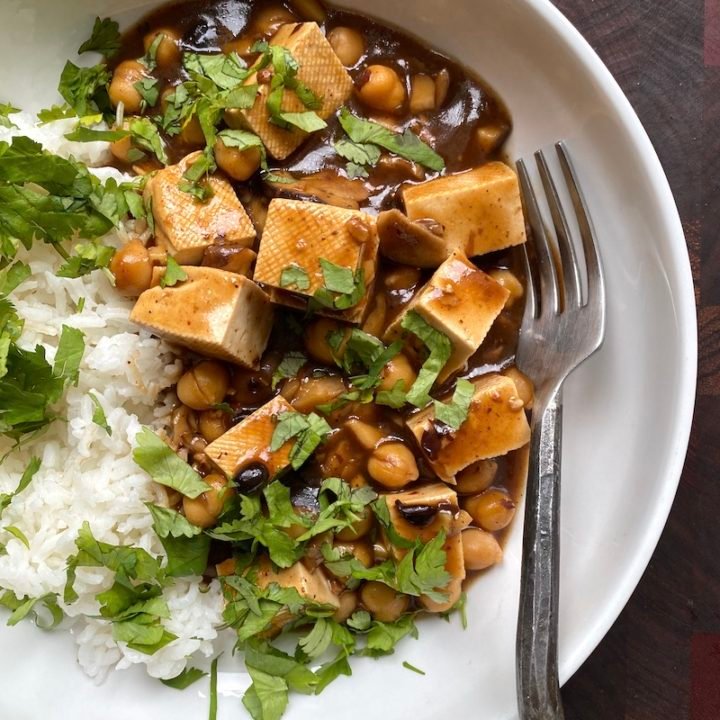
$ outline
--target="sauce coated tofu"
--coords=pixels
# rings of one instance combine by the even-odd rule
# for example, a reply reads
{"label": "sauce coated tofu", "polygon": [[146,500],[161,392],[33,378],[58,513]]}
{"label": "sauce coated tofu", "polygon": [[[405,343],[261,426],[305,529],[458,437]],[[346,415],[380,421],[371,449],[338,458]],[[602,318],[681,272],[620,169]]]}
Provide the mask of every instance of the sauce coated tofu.
{"label": "sauce coated tofu", "polygon": [[320,569],[313,571],[308,570],[302,562],[298,562],[285,569],[274,569],[268,558],[262,557],[258,565],[256,579],[257,586],[263,589],[274,583],[283,588],[294,588],[300,596],[319,604],[331,606],[335,608],[339,608],[339,601],[337,595],[332,591],[329,581]]}
{"label": "sauce coated tofu", "polygon": [[[353,84],[352,80],[317,24],[313,22],[282,25],[270,43],[287,48],[299,64],[297,78],[319,97],[322,103],[315,111],[320,118],[328,119],[352,94]],[[270,88],[269,84],[260,84],[259,92],[252,109],[231,112],[227,118],[230,125],[244,125],[260,137],[271,156],[279,160],[285,159],[306,139],[307,133],[297,128],[285,129],[271,122],[266,103]],[[284,90],[281,107],[284,112],[304,112],[308,110],[293,91]],[[256,75],[250,75],[245,84],[257,83]]]}
{"label": "sauce coated tofu", "polygon": [[156,268],[154,272],[154,285],[140,295],[131,313],[131,320],[155,334],[168,340],[206,355],[230,361],[249,368],[256,368],[269,340],[273,319],[272,305],[267,294],[252,281],[241,275],[213,268],[188,266],[183,268],[189,278],[173,286],[164,288],[157,284],[164,273],[165,268]]}
{"label": "sauce coated tofu", "polygon": [[492,162],[469,171],[439,178],[417,185],[406,186],[402,193],[407,215],[412,220],[430,218],[443,225],[445,233],[444,238],[450,247],[463,250],[467,256],[471,257],[522,244],[526,241],[525,226],[517,175],[510,167],[500,162]]}
{"label": "sauce coated tofu", "polygon": [[[459,509],[456,492],[444,484],[436,483],[400,493],[384,495],[393,526],[399,535],[408,539],[419,539],[425,544],[442,531],[446,532],[446,540],[443,547],[447,556],[445,567],[451,578],[447,586],[440,589],[447,593],[447,600],[443,602],[435,601],[425,596],[419,598],[424,607],[432,612],[444,612],[457,602],[462,591],[462,582],[466,575],[462,542],[460,533],[470,523],[470,516],[464,511]],[[415,525],[407,520],[400,508],[405,509],[409,517],[413,508],[431,508],[436,510],[434,517],[427,524]],[[393,552],[399,561],[406,551],[393,547]]]}
{"label": "sauce coated tofu", "polygon": [[[353,271],[363,270],[366,293],[356,305],[344,311],[319,309],[318,313],[341,317],[352,322],[360,322],[366,308],[377,267],[378,241],[375,218],[363,212],[317,203],[274,198],[270,203],[256,263],[254,279],[273,289],[271,297],[274,301],[294,307],[302,307],[325,283],[320,260],[325,260]],[[307,276],[307,287],[292,285],[283,288],[281,282],[283,271],[294,267],[301,268]]]}
{"label": "sauce coated tofu", "polygon": [[467,419],[456,432],[445,426],[436,427],[434,420],[434,409],[432,405],[407,419],[407,424],[437,475],[446,482],[455,484],[455,475],[469,465],[479,460],[501,456],[526,445],[530,439],[530,430],[522,402],[519,398],[516,386],[511,378],[492,373],[472,381],[475,388]]}
{"label": "sauce coated tofu", "polygon": [[144,193],[145,201],[150,204],[155,224],[155,237],[157,244],[175,258],[180,264],[197,265],[201,262],[205,249],[216,242],[250,247],[256,235],[254,227],[229,182],[216,173],[207,179],[214,195],[206,202],[201,203],[188,193],[181,190],[178,185],[183,181],[182,175],[201,153],[192,153],[176,165],[161,170],[148,180]]}
{"label": "sauce coated tofu", "polygon": [[442,264],[403,312],[391,323],[385,334],[385,342],[392,341],[402,334],[401,320],[409,311],[415,311],[431,326],[448,336],[452,345],[452,354],[439,376],[440,382],[464,367],[467,361],[479,348],[495,320],[502,310],[510,293],[502,286],[468,260],[462,252],[456,252]]}
{"label": "sauce coated tofu", "polygon": [[277,396],[230,429],[206,447],[204,452],[212,463],[230,479],[244,466],[252,462],[262,462],[267,468],[271,479],[290,464],[290,452],[294,444],[294,440],[289,440],[276,451],[269,450],[276,423],[277,416],[285,412],[292,412],[294,408],[281,396]]}

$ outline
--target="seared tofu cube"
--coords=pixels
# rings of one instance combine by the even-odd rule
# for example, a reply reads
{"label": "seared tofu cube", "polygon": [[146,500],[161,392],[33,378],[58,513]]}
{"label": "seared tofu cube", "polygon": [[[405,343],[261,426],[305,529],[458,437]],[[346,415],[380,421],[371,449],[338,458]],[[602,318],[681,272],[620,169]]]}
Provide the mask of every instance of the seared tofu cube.
{"label": "seared tofu cube", "polygon": [[475,461],[501,456],[526,445],[530,439],[530,430],[526,415],[515,384],[511,378],[493,373],[473,380],[474,392],[467,418],[457,431],[452,431],[446,427],[438,427],[435,422],[434,405],[430,406],[407,419],[407,424],[437,475],[446,482],[455,484],[455,475]]}
{"label": "seared tofu cube", "polygon": [[[362,269],[366,291],[365,295],[355,306],[343,311],[319,309],[319,313],[339,317],[352,322],[359,322],[365,312],[376,273],[378,246],[375,218],[363,212],[316,203],[281,199],[273,199],[270,203],[256,263],[254,279],[272,289],[272,300],[293,307],[304,307],[308,300],[325,285],[321,259],[350,270],[354,273]],[[289,268],[303,273],[303,282],[282,285],[283,275]]]}
{"label": "seared tofu cube", "polygon": [[180,189],[184,173],[201,154],[193,153],[177,164],[159,171],[148,180],[144,192],[145,202],[150,205],[155,225],[155,237],[157,244],[175,258],[180,264],[199,265],[206,248],[218,242],[228,245],[251,246],[256,236],[253,224],[237,197],[230,183],[218,174],[212,175],[207,179],[213,195],[205,202],[199,202],[190,194]]}
{"label": "seared tofu cube", "polygon": [[509,296],[509,291],[478,268],[461,252],[456,252],[441,265],[426,284],[388,328],[385,334],[386,343],[402,335],[401,321],[408,312],[415,311],[430,325],[447,336],[452,343],[452,353],[439,378],[440,382],[464,367],[467,361],[479,348],[495,320],[502,310]]}
{"label": "seared tofu cube", "polygon": [[262,462],[267,468],[271,479],[290,465],[290,452],[294,444],[294,440],[289,440],[276,451],[269,450],[279,414],[294,410],[282,396],[277,396],[244,419],[206,447],[204,452],[212,463],[229,478],[233,478],[240,469],[252,462]]}
{"label": "seared tofu cube", "polygon": [[[399,535],[410,540],[419,539],[425,544],[442,531],[447,535],[443,548],[447,556],[445,567],[451,578],[446,587],[437,589],[447,593],[447,600],[440,602],[424,596],[419,599],[425,608],[433,612],[444,612],[457,602],[462,591],[462,582],[466,576],[462,542],[460,533],[470,523],[470,516],[464,511],[459,509],[456,492],[440,482],[404,492],[384,495],[393,527]],[[432,514],[429,520],[420,525],[409,521],[413,516],[413,512]],[[397,559],[401,559],[407,551],[399,548],[392,548]]]}
{"label": "seared tofu cube", "polygon": [[[270,43],[287,48],[300,66],[296,77],[321,100],[321,106],[314,111],[324,120],[331,116],[351,95],[353,87],[352,80],[317,24],[313,22],[282,25]],[[266,104],[270,88],[269,84],[260,84],[259,93],[252,108],[240,111],[241,122],[261,138],[270,155],[279,160],[285,159],[306,139],[307,133],[297,128],[285,129],[273,124]],[[304,112],[308,110],[292,90],[284,90],[281,106],[284,112]],[[257,82],[256,76],[251,75],[245,84],[253,84]]]}
{"label": "seared tofu cube", "polygon": [[406,186],[402,192],[407,215],[412,220],[427,218],[433,219],[444,227],[444,238],[450,247],[462,250],[469,258],[524,243],[526,239],[525,225],[517,175],[510,167],[500,162],[492,162],[467,172],[444,176],[422,184]]}
{"label": "seared tofu cube", "polygon": [[206,355],[230,361],[248,368],[256,368],[269,340],[273,319],[273,309],[268,295],[247,277],[213,268],[184,266],[188,279],[164,288],[158,284],[165,268],[154,268],[154,285],[140,295],[131,313],[131,320],[163,338]]}
{"label": "seared tofu cube", "polygon": [[316,603],[338,608],[339,604],[338,596],[333,592],[328,579],[319,568],[311,571],[300,561],[287,568],[281,569],[274,569],[268,558],[262,557],[256,570],[256,584],[263,589],[274,583],[283,588],[294,588],[300,596]]}

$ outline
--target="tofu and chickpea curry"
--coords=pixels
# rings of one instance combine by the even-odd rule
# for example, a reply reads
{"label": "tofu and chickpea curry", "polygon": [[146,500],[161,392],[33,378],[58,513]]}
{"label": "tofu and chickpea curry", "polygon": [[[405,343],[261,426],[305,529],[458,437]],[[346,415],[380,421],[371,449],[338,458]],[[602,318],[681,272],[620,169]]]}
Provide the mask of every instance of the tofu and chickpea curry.
{"label": "tofu and chickpea curry", "polygon": [[[119,248],[109,264],[118,292],[135,299],[131,321],[177,346],[186,367],[176,386],[172,422],[162,437],[146,429],[138,436],[135,461],[167,488],[167,504],[156,523],[169,555],[181,540],[193,543],[191,567],[202,566],[203,582],[220,581],[225,599],[224,621],[236,631],[252,677],[315,693],[340,674],[348,674],[350,654],[386,655],[404,635],[414,633],[417,613],[447,613],[463,606],[466,579],[502,560],[501,534],[513,518],[529,430],[532,384],[512,364],[524,302],[520,247],[526,239],[517,175],[501,158],[512,125],[505,107],[480,80],[453,61],[388,25],[308,0],[237,2],[195,0],[159,8],[119,39],[107,66],[107,99],[116,119],[109,129],[84,139],[109,139],[116,168],[139,178],[148,231]],[[280,635],[297,628],[305,632],[293,657],[271,644]],[[244,702],[255,718],[274,717],[260,693],[251,691]],[[289,669],[313,663],[334,646],[338,652],[317,670],[290,678]]]}

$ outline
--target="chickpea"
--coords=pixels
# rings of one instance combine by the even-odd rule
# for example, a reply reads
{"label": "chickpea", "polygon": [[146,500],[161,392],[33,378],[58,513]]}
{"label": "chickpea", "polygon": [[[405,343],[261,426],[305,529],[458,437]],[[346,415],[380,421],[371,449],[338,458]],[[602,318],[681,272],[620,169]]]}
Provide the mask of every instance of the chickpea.
{"label": "chickpea", "polygon": [[148,250],[140,240],[135,239],[130,241],[117,251],[111,260],[109,268],[115,278],[115,288],[125,296],[134,297],[138,296],[150,287],[152,281],[153,265]]}
{"label": "chickpea", "polygon": [[502,558],[502,550],[497,540],[492,534],[478,528],[467,528],[461,534],[465,568],[468,570],[482,570],[499,562]]}
{"label": "chickpea", "polygon": [[227,479],[219,474],[210,474],[203,479],[211,488],[194,499],[187,497],[183,497],[183,509],[185,516],[190,523],[202,528],[207,528],[213,525],[222,511],[225,502],[232,493],[232,489],[227,487]]}
{"label": "chickpea", "polygon": [[199,429],[202,435],[209,444],[223,435],[230,428],[230,415],[223,410],[206,410],[201,413],[199,417]]}
{"label": "chickpea", "polygon": [[356,610],[358,603],[358,595],[353,591],[345,591],[339,597],[339,607],[333,615],[332,618],[335,622],[341,623],[347,620]]}
{"label": "chickpea", "polygon": [[348,527],[343,529],[336,533],[335,538],[343,542],[354,541],[363,537],[369,533],[374,524],[373,513],[367,508],[365,508],[360,519]]}
{"label": "chickpea", "polygon": [[326,18],[326,12],[318,0],[290,0],[290,4],[300,16],[303,20],[316,22],[320,24],[324,22]]}
{"label": "chickpea", "polygon": [[251,147],[243,149],[228,146],[223,142],[222,138],[218,138],[215,144],[214,149],[215,158],[218,166],[222,170],[229,176],[234,179],[240,181],[248,180],[260,167],[261,159],[261,153],[259,147]]}
{"label": "chickpea", "polygon": [[[328,318],[318,318],[306,326],[305,330],[304,341],[305,349],[312,358],[327,365],[335,365],[335,360],[333,355],[333,351],[328,341],[328,336],[332,333],[339,331],[344,331],[346,336],[350,336],[346,326],[339,322]],[[344,346],[344,341],[338,349],[337,356],[340,357]]]}
{"label": "chickpea", "polygon": [[404,381],[404,390],[407,391],[411,388],[417,378],[417,374],[406,355],[400,353],[388,362],[382,372],[381,377],[382,379],[378,389],[390,391],[395,386],[398,381]]}
{"label": "chickpea", "polygon": [[383,438],[383,433],[375,426],[354,418],[345,423],[345,428],[351,432],[353,436],[360,446],[366,450],[373,450]]}
{"label": "chickpea", "polygon": [[374,619],[383,622],[394,622],[406,611],[409,605],[409,596],[398,593],[388,586],[379,582],[371,581],[363,584],[360,590],[360,599],[365,608],[370,612]]}
{"label": "chickpea", "polygon": [[206,142],[204,134],[198,118],[196,115],[192,115],[183,127],[179,135],[180,140],[187,145],[200,147],[205,145]]}
{"label": "chickpea", "polygon": [[488,489],[493,483],[498,469],[498,465],[496,461],[491,459],[486,459],[475,462],[458,473],[456,477],[456,489],[459,494],[478,494]]}
{"label": "chickpea", "polygon": [[113,106],[117,106],[122,102],[124,107],[124,111],[130,113],[139,113],[141,110],[143,98],[134,85],[147,77],[145,68],[138,60],[124,60],[115,68],[108,91],[109,97]]}
{"label": "chickpea", "polygon": [[256,15],[253,21],[253,27],[262,34],[266,35],[270,35],[275,33],[281,25],[296,22],[294,15],[284,8],[280,6],[272,6],[263,9]]}
{"label": "chickpea", "polygon": [[374,564],[374,556],[372,548],[369,544],[363,541],[353,542],[335,543],[334,548],[339,550],[342,556],[346,556],[353,555],[364,567],[369,568]]}
{"label": "chickpea", "polygon": [[319,405],[330,403],[347,390],[342,378],[338,376],[327,376],[316,378],[307,378],[301,382],[297,394],[291,403],[295,409],[301,412],[306,413],[311,411]]}
{"label": "chickpea", "polygon": [[423,74],[418,74],[413,76],[411,81],[410,110],[411,114],[416,115],[423,112],[433,110],[435,106],[435,82],[430,76]]}
{"label": "chickpea", "polygon": [[150,32],[144,36],[143,41],[145,52],[149,52],[148,51],[158,35],[163,35],[157,46],[155,58],[157,64],[162,70],[173,66],[179,63],[181,57],[180,38],[179,34],[172,28],[160,28]]}
{"label": "chickpea", "polygon": [[358,94],[361,100],[371,108],[387,112],[392,112],[398,110],[406,100],[406,91],[403,82],[396,71],[386,65],[369,65],[359,79]]}
{"label": "chickpea", "polygon": [[510,271],[506,269],[494,269],[488,273],[493,279],[509,291],[510,294],[506,302],[505,307],[509,308],[513,306],[515,302],[522,298],[524,294],[524,289],[519,279]]}
{"label": "chickpea", "polygon": [[415,458],[409,448],[401,442],[391,441],[379,445],[373,452],[368,462],[368,471],[372,479],[390,489],[398,489],[418,479],[419,473]]}
{"label": "chickpea", "polygon": [[327,38],[334,51],[344,66],[349,67],[355,66],[365,52],[365,43],[361,34],[352,28],[339,26],[330,31]]}
{"label": "chickpea", "polygon": [[492,532],[503,529],[512,521],[516,509],[516,505],[507,492],[497,489],[490,489],[481,494],[469,498],[464,501],[463,507],[472,517],[474,522],[483,529]]}
{"label": "chickpea", "polygon": [[513,380],[516,388],[518,397],[528,409],[532,408],[534,397],[534,386],[531,379],[514,367],[512,367],[503,372],[503,374]]}
{"label": "chickpea", "polygon": [[177,384],[176,392],[180,401],[195,410],[208,410],[218,403],[222,402],[227,392],[230,380],[228,372],[224,365],[217,361],[205,360],[183,374]]}

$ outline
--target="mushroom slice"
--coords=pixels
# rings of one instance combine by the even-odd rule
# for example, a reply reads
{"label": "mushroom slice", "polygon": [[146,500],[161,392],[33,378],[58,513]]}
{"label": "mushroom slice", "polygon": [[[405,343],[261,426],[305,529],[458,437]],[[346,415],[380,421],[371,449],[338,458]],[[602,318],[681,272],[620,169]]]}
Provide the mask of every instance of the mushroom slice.
{"label": "mushroom slice", "polygon": [[377,220],[381,254],[392,261],[424,268],[436,268],[450,256],[452,249],[445,240],[443,227],[434,221],[426,222],[422,220],[412,221],[397,208],[379,213]]}
{"label": "mushroom slice", "polygon": [[282,171],[274,172],[275,176],[283,178],[281,182],[268,181],[268,183],[276,192],[278,197],[293,199],[315,199],[327,204],[343,208],[356,210],[369,198],[369,193],[363,181],[356,179],[345,178],[330,170],[323,170],[316,173],[299,178],[295,178],[291,173]]}

